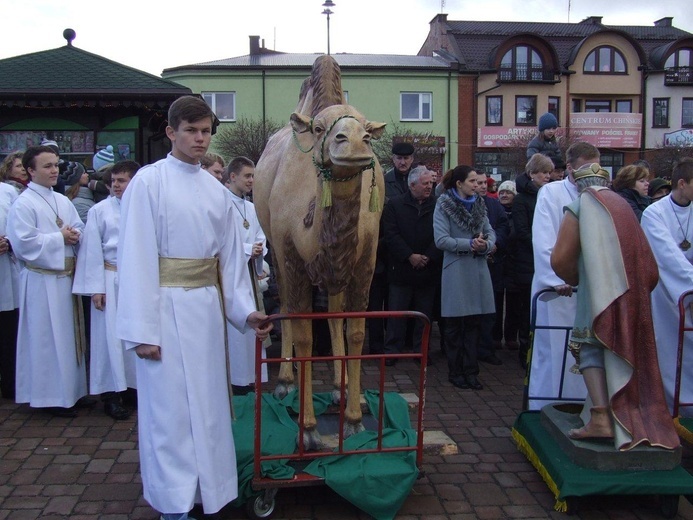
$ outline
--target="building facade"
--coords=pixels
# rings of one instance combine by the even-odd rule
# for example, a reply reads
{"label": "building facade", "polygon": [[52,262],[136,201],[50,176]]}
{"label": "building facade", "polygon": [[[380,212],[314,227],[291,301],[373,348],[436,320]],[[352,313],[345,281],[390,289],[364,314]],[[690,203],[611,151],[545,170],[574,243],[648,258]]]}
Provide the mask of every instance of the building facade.
{"label": "building facade", "polygon": [[450,21],[444,13],[431,20],[429,34],[420,51],[420,56],[431,56],[442,51],[453,55],[460,62],[458,153],[460,162],[474,165],[503,178],[510,178],[521,169],[517,153],[536,133],[538,118],[545,112],[552,112],[559,121],[559,132],[565,144],[578,140],[591,142],[601,150],[603,166],[613,171],[639,158],[647,158],[657,148],[670,143],[693,143],[693,34],[674,27],[670,17],[656,21],[653,26],[609,26],[602,24],[601,17],[590,17],[578,23],[500,22]]}

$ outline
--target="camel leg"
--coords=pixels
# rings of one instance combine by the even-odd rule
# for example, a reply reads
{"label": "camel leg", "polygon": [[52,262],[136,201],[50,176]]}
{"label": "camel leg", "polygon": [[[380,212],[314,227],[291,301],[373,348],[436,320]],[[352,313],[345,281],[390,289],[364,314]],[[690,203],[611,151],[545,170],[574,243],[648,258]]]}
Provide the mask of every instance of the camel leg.
{"label": "camel leg", "polygon": [[[344,437],[346,438],[354,434],[364,430],[360,402],[361,360],[348,360],[348,368],[349,380],[347,406],[345,414],[346,420],[344,428]],[[365,334],[365,318],[357,318],[347,320],[347,339],[350,356],[354,356],[361,355],[362,351]]]}
{"label": "camel leg", "polygon": [[[278,399],[282,399],[291,392],[295,390],[293,367],[291,362],[281,362],[278,378],[278,383],[274,391],[274,396]],[[293,350],[293,343],[292,320],[286,320],[282,325],[282,337],[281,356],[285,359],[292,356]],[[282,313],[287,312],[282,307]]]}
{"label": "camel leg", "polygon": [[[303,381],[303,386],[300,388],[301,394],[300,400],[303,411],[303,425],[304,429],[303,438],[303,443],[304,449],[309,450],[321,449],[323,446],[320,436],[316,428],[316,420],[314,410],[314,405],[312,391],[312,362],[307,362],[302,364],[305,372],[303,379],[298,379]],[[295,320],[293,323],[293,336],[295,339],[295,349],[297,357],[310,357],[312,354],[312,324],[310,320]],[[299,372],[302,368],[299,365]]]}
{"label": "camel leg", "polygon": [[[330,332],[333,356],[344,356],[345,352],[344,337],[344,319],[330,319],[328,322]],[[334,361],[334,373],[332,398],[334,403],[338,404],[341,399],[342,361]],[[330,312],[343,312],[344,308],[344,293],[339,294],[328,297],[328,308]],[[348,381],[348,369],[345,378],[345,385]]]}

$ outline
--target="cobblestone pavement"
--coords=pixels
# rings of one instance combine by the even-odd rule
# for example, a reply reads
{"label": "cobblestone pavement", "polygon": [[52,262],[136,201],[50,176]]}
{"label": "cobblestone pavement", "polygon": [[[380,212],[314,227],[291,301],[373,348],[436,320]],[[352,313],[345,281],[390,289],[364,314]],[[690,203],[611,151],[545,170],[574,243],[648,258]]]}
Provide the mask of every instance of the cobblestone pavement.
{"label": "cobblestone pavement", "polygon": [[[446,364],[433,340],[433,365],[427,370],[426,430],[442,430],[457,443],[459,454],[446,456],[424,455],[424,474],[396,516],[397,520],[486,519],[562,519],[566,514],[553,511],[554,498],[537,472],[517,450],[511,438],[510,429],[521,407],[522,377],[515,351],[502,350],[498,353],[504,364],[500,366],[482,365],[479,379],[484,385],[483,391],[459,390],[447,383]],[[129,420],[117,422],[104,415],[101,409],[81,410],[77,419],[56,418],[2,398],[0,405],[0,520],[9,519],[156,519],[158,514],[143,499],[139,472],[136,413]],[[273,519],[365,519],[370,518],[325,486],[279,490]],[[577,519],[660,519],[657,497],[590,497],[579,501]],[[417,366],[412,361],[400,361],[396,367],[388,369],[387,389],[414,393],[418,378]],[[214,516],[193,515],[199,518],[231,519],[245,518],[245,510],[228,507]],[[693,519],[693,507],[681,497],[678,518]],[[375,387],[376,367],[364,367],[364,387]],[[684,467],[693,472],[693,453],[687,448],[684,452]],[[315,377],[328,379],[327,368],[318,364]]]}

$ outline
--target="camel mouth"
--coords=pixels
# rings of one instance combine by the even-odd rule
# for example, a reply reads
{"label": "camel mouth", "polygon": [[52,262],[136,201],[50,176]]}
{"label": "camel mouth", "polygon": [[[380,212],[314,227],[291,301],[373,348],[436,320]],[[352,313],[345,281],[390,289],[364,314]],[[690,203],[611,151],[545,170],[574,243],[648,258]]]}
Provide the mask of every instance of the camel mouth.
{"label": "camel mouth", "polygon": [[333,165],[338,166],[359,166],[368,165],[373,159],[373,155],[364,155],[358,156],[353,156],[335,157],[331,156],[330,159]]}

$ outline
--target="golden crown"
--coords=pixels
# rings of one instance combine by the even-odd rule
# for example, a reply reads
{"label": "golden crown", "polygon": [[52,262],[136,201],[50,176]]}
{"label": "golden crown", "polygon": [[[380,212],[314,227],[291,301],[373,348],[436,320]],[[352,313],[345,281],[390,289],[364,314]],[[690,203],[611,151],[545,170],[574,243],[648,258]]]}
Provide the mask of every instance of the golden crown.
{"label": "golden crown", "polygon": [[573,172],[573,176],[576,181],[582,178],[591,177],[601,177],[607,180],[610,180],[610,173],[606,170],[601,167],[598,163],[593,163],[584,165],[577,170]]}

